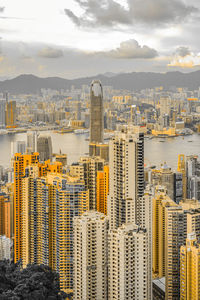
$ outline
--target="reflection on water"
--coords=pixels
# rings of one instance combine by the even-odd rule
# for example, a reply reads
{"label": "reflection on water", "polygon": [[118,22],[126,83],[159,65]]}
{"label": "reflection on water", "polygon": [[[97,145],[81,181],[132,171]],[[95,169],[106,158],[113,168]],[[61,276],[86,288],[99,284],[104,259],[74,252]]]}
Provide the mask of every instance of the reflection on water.
{"label": "reflection on water", "polygon": [[[168,165],[175,169],[177,168],[177,162],[178,154],[192,155],[193,154],[199,155],[200,143],[200,135],[194,135],[190,136],[164,139],[157,139],[145,140],[145,162],[154,165],[159,165],[166,161]],[[85,155],[88,151],[88,141],[84,140],[89,136],[86,134],[76,135],[72,133],[64,134],[63,135],[51,132],[47,132],[52,136],[53,149],[54,153],[60,151],[60,150],[68,155],[68,163],[70,164],[77,161],[81,155]],[[21,134],[9,135],[4,135],[0,136],[0,165],[7,167],[10,165],[11,147],[11,142],[22,140],[26,141],[26,132]],[[163,142],[159,142],[162,140]]]}

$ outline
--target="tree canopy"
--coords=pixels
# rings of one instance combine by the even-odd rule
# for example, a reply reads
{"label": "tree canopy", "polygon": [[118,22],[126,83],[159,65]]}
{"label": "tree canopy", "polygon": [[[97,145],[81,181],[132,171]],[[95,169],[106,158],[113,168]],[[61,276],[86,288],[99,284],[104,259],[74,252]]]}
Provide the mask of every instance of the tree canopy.
{"label": "tree canopy", "polygon": [[0,262],[0,300],[5,300],[9,299],[14,300],[35,300],[52,300],[57,299],[59,300],[66,299],[66,294],[60,290],[59,281],[59,276],[56,272],[52,271],[50,267],[43,265],[29,265],[23,270],[21,266],[21,262],[15,264],[5,260]]}

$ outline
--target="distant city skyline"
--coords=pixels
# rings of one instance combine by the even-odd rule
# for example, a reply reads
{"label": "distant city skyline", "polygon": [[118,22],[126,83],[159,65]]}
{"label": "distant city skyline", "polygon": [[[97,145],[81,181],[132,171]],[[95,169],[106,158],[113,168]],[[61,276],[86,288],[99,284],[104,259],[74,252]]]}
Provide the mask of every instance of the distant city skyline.
{"label": "distant city skyline", "polygon": [[117,73],[122,72],[143,71],[162,72],[178,70],[185,72],[200,69],[200,61],[198,33],[200,3],[196,0],[191,0],[190,3],[182,0],[148,0],[143,1],[135,0],[110,0],[98,1],[86,0],[50,1],[0,0],[0,17],[1,21],[0,38],[0,79],[13,77],[25,73],[32,73],[41,77],[50,76],[58,76],[66,78],[76,78],[82,76],[92,76],[99,73],[112,72]]}

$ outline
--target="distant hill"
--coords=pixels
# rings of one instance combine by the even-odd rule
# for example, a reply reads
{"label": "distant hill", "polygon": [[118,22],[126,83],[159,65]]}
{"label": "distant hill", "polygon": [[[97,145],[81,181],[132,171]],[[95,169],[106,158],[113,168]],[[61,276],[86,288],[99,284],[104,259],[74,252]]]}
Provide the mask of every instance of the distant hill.
{"label": "distant hill", "polygon": [[36,76],[29,74],[21,75],[13,79],[2,81],[0,81],[0,92],[7,91],[12,94],[21,94],[38,93],[41,88],[48,88],[60,90],[63,89],[69,89],[73,84],[76,88],[80,88],[84,84],[90,84],[93,79],[97,79],[101,80],[102,84],[112,86],[116,89],[125,89],[133,91],[138,91],[142,89],[148,88],[152,88],[158,86],[163,86],[166,90],[173,86],[180,87],[186,87],[192,90],[196,89],[200,87],[200,71],[196,71],[189,73],[174,72],[160,73],[147,73],[143,72],[123,73],[120,74],[106,73],[103,75],[99,75],[92,77],[81,78],[70,80],[57,77],[40,78]]}

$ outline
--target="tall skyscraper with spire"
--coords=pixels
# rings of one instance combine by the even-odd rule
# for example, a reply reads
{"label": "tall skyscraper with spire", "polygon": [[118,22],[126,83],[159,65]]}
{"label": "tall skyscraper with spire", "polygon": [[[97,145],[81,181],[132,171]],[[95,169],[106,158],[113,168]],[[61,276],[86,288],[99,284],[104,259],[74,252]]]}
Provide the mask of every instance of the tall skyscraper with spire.
{"label": "tall skyscraper with spire", "polygon": [[103,113],[103,89],[100,81],[99,80],[95,80],[91,83],[90,92],[90,143],[94,143],[96,144],[103,143],[104,124]]}

